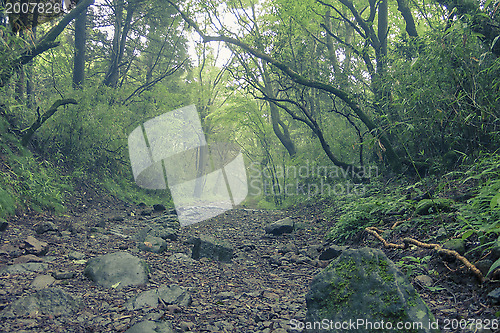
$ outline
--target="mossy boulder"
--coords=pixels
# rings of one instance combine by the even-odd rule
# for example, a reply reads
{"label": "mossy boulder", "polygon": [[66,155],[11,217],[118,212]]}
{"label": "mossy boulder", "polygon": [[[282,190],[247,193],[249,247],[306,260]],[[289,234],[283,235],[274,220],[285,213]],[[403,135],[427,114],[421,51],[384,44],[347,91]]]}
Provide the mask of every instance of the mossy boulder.
{"label": "mossy boulder", "polygon": [[416,215],[427,215],[435,213],[441,211],[450,211],[453,204],[453,200],[441,198],[436,198],[434,199],[425,199],[420,201],[417,205],[415,211]]}
{"label": "mossy boulder", "polygon": [[[438,332],[433,315],[417,293],[407,278],[381,250],[368,248],[360,249],[347,249],[318,275],[313,280],[306,298],[307,308],[307,315],[304,324],[305,332],[344,332],[352,330],[358,332],[395,332]],[[399,323],[422,323],[421,327],[415,326],[409,329],[396,329]],[[379,326],[375,328],[374,324]]]}

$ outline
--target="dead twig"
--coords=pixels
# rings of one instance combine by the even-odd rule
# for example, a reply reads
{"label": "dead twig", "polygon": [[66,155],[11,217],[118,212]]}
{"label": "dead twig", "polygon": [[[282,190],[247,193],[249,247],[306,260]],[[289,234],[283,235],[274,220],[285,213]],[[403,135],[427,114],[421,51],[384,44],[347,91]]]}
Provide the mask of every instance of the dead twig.
{"label": "dead twig", "polygon": [[376,238],[383,243],[384,247],[389,248],[393,248],[404,249],[408,248],[410,244],[412,244],[422,248],[431,249],[435,250],[439,254],[444,254],[455,258],[460,261],[479,278],[481,282],[485,282],[486,279],[483,275],[480,270],[471,263],[464,257],[457,252],[453,250],[442,248],[442,246],[438,244],[426,243],[421,242],[412,238],[404,238],[403,241],[404,244],[396,244],[387,242],[384,238],[380,236],[381,230],[375,227],[368,227],[364,229]]}

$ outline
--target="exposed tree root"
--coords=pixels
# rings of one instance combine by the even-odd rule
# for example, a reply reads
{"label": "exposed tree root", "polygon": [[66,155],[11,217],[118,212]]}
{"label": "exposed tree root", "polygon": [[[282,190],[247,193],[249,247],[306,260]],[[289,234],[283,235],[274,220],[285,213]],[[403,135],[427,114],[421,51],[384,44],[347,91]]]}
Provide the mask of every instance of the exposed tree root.
{"label": "exposed tree root", "polygon": [[410,244],[423,248],[435,250],[438,254],[445,254],[454,257],[460,261],[478,277],[481,282],[485,282],[487,279],[483,275],[480,270],[471,263],[464,257],[457,252],[453,250],[445,249],[439,244],[425,243],[419,241],[411,238],[403,238],[403,244],[396,244],[388,242],[381,236],[380,237],[381,230],[375,227],[368,227],[364,230],[376,238],[383,243],[384,247],[389,248],[405,249],[409,247]]}

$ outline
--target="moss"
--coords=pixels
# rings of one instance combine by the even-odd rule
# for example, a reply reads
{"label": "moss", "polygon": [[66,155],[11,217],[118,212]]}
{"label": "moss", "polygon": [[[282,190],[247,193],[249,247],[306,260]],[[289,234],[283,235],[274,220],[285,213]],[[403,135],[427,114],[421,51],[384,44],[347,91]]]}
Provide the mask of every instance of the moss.
{"label": "moss", "polygon": [[345,304],[349,303],[350,299],[354,292],[351,288],[351,283],[360,278],[355,273],[357,269],[356,262],[352,259],[347,260],[333,261],[325,270],[329,270],[334,269],[338,277],[330,282],[331,290],[327,299],[323,300],[321,308],[322,308],[321,312],[322,316],[326,316],[329,313],[339,311]]}
{"label": "moss", "polygon": [[379,257],[375,259],[369,259],[371,260],[363,259],[362,261],[365,271],[370,274],[374,273],[378,273],[381,277],[383,281],[389,283],[394,281],[394,276],[390,271],[390,266],[388,261],[384,259],[378,261]]}

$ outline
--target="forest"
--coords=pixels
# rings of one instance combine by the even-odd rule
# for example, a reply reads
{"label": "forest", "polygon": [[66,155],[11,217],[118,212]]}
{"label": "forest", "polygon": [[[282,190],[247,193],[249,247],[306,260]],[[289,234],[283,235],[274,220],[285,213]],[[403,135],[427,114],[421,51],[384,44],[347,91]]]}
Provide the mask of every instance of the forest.
{"label": "forest", "polygon": [[[499,0],[277,0],[183,1],[171,0],[0,0],[0,286],[0,332],[37,332],[48,327],[52,332],[295,332],[346,331],[330,323],[358,318],[412,321],[427,319],[423,328],[400,328],[400,332],[492,332],[497,329],[500,312],[500,8]],[[127,286],[121,280],[96,288],[90,261],[114,251],[130,252],[146,262],[149,281]],[[15,310],[21,296],[58,287],[79,297],[83,305],[68,314],[46,308]],[[168,302],[159,295],[149,316],[132,301],[140,291],[174,282],[191,293],[193,301]],[[367,291],[341,281],[372,275],[373,269],[381,274],[377,281],[389,281],[387,274],[403,275],[408,286],[397,294],[410,297],[389,301],[384,286]],[[17,271],[11,266],[26,264],[50,265],[40,270]],[[421,302],[426,316],[405,310],[408,305]],[[372,307],[356,303],[357,293],[376,295],[366,303]],[[321,278],[331,278],[329,290],[321,290]],[[72,278],[57,278],[55,272],[72,272]],[[205,255],[197,252],[212,246],[217,249]],[[225,262],[226,243],[230,249],[229,264]],[[52,278],[40,287],[39,276]],[[198,203],[190,207],[185,194]],[[373,332],[365,326],[359,332]]]}

